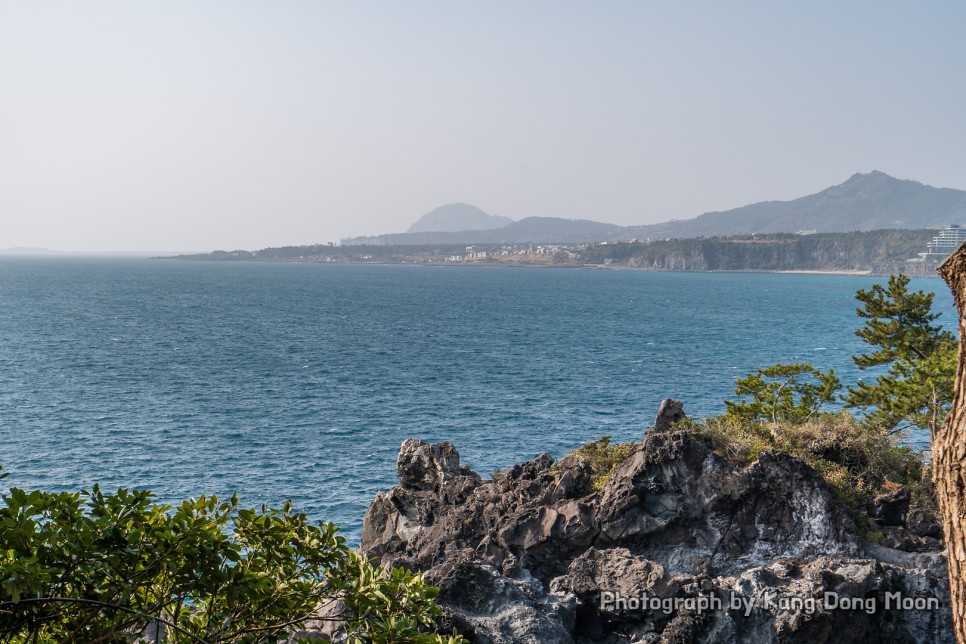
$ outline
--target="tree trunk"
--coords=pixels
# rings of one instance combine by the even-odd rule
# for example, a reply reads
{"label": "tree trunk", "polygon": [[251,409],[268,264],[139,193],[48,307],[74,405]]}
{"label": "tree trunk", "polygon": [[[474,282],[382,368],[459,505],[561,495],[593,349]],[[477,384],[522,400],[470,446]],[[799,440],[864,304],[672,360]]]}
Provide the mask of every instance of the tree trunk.
{"label": "tree trunk", "polygon": [[952,612],[956,637],[961,644],[966,644],[966,553],[966,348],[963,343],[966,339],[966,243],[942,263],[938,271],[952,290],[959,315],[959,346],[952,407],[944,424],[936,430],[931,447],[933,472],[947,548]]}

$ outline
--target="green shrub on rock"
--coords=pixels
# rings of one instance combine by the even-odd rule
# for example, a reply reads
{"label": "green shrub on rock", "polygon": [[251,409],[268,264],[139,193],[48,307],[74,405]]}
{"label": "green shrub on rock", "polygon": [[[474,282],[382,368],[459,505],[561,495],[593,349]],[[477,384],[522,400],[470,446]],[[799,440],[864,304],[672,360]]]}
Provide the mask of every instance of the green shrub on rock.
{"label": "green shrub on rock", "polygon": [[884,429],[876,429],[861,422],[850,414],[844,412],[836,414],[825,414],[803,423],[745,423],[726,416],[709,419],[703,422],[692,422],[690,431],[707,442],[718,455],[733,462],[748,463],[766,451],[781,451],[800,459],[820,473],[839,497],[852,507],[860,520],[865,516],[872,501],[878,495],[891,492],[900,487],[908,487],[916,506],[932,508],[932,484],[920,454],[910,447],[900,443],[900,437]]}
{"label": "green shrub on rock", "polygon": [[567,455],[584,461],[591,469],[591,484],[594,490],[601,490],[612,472],[624,461],[638,443],[632,442],[611,444],[611,436],[606,435],[582,445]]}

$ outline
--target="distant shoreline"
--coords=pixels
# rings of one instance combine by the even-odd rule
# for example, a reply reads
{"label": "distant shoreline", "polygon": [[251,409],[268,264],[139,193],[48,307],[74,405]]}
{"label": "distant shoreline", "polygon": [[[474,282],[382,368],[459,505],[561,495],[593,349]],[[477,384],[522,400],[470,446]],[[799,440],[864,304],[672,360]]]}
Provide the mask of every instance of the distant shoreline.
{"label": "distant shoreline", "polygon": [[841,275],[872,275],[872,270],[776,270],[775,273],[790,274],[818,274]]}
{"label": "distant shoreline", "polygon": [[[211,262],[319,264],[348,265],[405,266],[461,268],[527,268],[536,269],[547,268],[647,272],[682,273],[755,273],[801,275],[824,275],[885,277],[892,273],[871,270],[819,269],[725,269],[703,270],[658,268],[620,264],[541,263],[488,261],[455,262],[387,261],[352,261],[324,262],[282,258],[208,258],[185,256],[157,256],[150,259]],[[938,274],[912,275],[919,278],[939,278]]]}
{"label": "distant shoreline", "polygon": [[345,263],[398,263],[462,265],[500,265],[538,267],[583,267],[592,269],[703,272],[766,272],[778,274],[820,274],[863,277],[904,273],[918,277],[935,277],[933,265],[907,261],[928,244],[934,233],[930,230],[883,229],[873,231],[808,235],[781,234],[623,242],[467,245],[357,246],[312,245],[269,248],[253,251],[216,251],[200,255],[179,256],[173,259],[200,259],[216,261],[299,261]]}

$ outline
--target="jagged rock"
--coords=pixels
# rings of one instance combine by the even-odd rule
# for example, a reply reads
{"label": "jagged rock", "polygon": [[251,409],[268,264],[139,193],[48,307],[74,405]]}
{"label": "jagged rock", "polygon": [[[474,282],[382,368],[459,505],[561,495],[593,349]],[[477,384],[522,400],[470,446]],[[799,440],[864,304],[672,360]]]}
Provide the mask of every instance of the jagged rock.
{"label": "jagged rock", "polygon": [[673,424],[685,419],[682,402],[669,398],[663,400],[659,408],[652,431],[655,432],[665,432],[669,431]]}
{"label": "jagged rock", "polygon": [[[596,534],[596,521],[592,506],[576,499],[589,487],[589,467],[581,461],[564,459],[556,468],[552,458],[545,454],[527,462],[513,466],[497,480],[481,485],[479,477],[472,473],[449,477],[448,483],[435,492],[423,489],[415,492],[399,486],[377,496],[365,515],[362,538],[363,549],[395,565],[428,569],[462,549],[474,550],[482,561],[499,569],[512,570],[519,561],[532,570],[549,567],[547,578],[564,570],[574,551],[582,551]],[[407,441],[403,446],[407,463],[414,448]],[[452,472],[460,472],[457,459],[448,461]],[[430,448],[422,443],[421,450]]]}
{"label": "jagged rock", "polygon": [[825,482],[807,464],[782,453],[764,453],[747,468],[736,468],[713,454],[708,447],[683,432],[652,434],[610,477],[600,497],[598,513],[603,541],[628,547],[668,566],[674,574],[708,572],[727,573],[753,563],[777,557],[829,553],[848,555],[859,553],[861,537],[848,513],[834,499]]}
{"label": "jagged rock", "polygon": [[481,478],[465,466],[461,466],[459,454],[453,445],[447,442],[431,445],[422,441],[408,439],[402,444],[397,461],[397,472],[401,488],[412,491],[425,491],[440,492],[456,479],[470,479],[478,483]]}
{"label": "jagged rock", "polygon": [[444,629],[456,628],[477,644],[542,644],[546,642],[557,642],[564,644],[572,642],[571,632],[573,628],[575,604],[572,596],[551,596],[544,591],[542,585],[531,578],[522,577],[510,579],[492,566],[481,563],[463,553],[430,570],[426,577],[427,582],[439,587],[442,595],[446,596],[446,623],[442,625]]}
{"label": "jagged rock", "polygon": [[397,461],[397,472],[401,484],[386,493],[379,492],[367,511],[364,521],[362,538],[364,542],[379,544],[371,554],[378,555],[392,551],[396,544],[407,543],[426,527],[434,524],[433,513],[437,506],[461,503],[481,484],[481,477],[460,463],[460,458],[456,449],[449,443],[430,444],[410,439],[403,442]]}
{"label": "jagged rock", "polygon": [[[575,623],[575,634],[579,639],[596,641],[617,627],[624,631],[633,630],[639,634],[660,632],[653,623],[641,624],[640,614],[632,614],[628,620],[621,608],[619,598],[639,597],[642,592],[647,592],[648,596],[662,599],[676,596],[684,582],[680,579],[672,579],[661,565],[632,553],[624,548],[601,550],[592,547],[571,563],[566,575],[553,579],[549,587],[552,593],[573,594],[577,601],[577,619]],[[660,621],[667,622],[666,614]],[[602,590],[609,595],[602,596]]]}
{"label": "jagged rock", "polygon": [[948,608],[916,612],[897,608],[898,597],[941,597],[948,591],[942,578],[925,571],[911,572],[873,559],[848,559],[820,556],[802,565],[787,559],[778,560],[769,565],[746,570],[738,577],[720,580],[722,587],[731,591],[734,604],[744,606],[739,611],[729,611],[730,623],[724,626],[733,632],[736,640],[840,642],[890,641],[894,642],[953,641]]}
{"label": "jagged rock", "polygon": [[889,493],[877,496],[873,501],[875,519],[882,525],[889,526],[895,526],[902,525],[904,521],[904,517],[908,511],[911,497],[908,488],[903,486]]}
{"label": "jagged rock", "polygon": [[[389,564],[426,571],[428,580],[439,586],[444,628],[453,626],[477,642],[680,642],[703,641],[791,642],[886,641],[953,642],[945,563],[936,540],[901,526],[883,526],[883,544],[868,544],[843,505],[836,500],[825,481],[805,463],[782,453],[764,453],[746,466],[722,460],[702,441],[686,431],[651,431],[596,493],[590,485],[591,471],[580,459],[568,457],[556,463],[547,454],[508,469],[496,480],[484,482],[461,465],[454,447],[407,441],[400,452],[400,486],[377,496],[366,515],[361,549]],[[901,597],[935,602],[928,610],[886,610],[886,599]],[[856,602],[874,599],[873,610],[825,607],[826,592]],[[929,531],[927,515],[906,514],[906,523]],[[721,604],[702,610],[699,597]],[[794,604],[812,598],[812,610]],[[904,545],[914,552],[903,552],[888,545]]]}
{"label": "jagged rock", "polygon": [[893,549],[908,552],[931,552],[941,549],[941,545],[939,541],[932,537],[918,535],[904,527],[887,525],[880,528],[883,535],[880,545]]}
{"label": "jagged rock", "polygon": [[910,511],[907,515],[904,522],[907,528],[915,534],[924,537],[930,537],[934,539],[943,539],[942,525],[931,516],[923,510],[918,508]]}

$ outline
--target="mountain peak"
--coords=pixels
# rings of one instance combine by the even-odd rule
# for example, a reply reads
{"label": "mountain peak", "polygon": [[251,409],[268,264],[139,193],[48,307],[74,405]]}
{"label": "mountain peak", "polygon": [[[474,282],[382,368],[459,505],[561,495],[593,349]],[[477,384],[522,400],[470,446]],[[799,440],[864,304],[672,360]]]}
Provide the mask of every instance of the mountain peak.
{"label": "mountain peak", "polygon": [[636,232],[638,237],[688,237],[741,234],[793,232],[799,230],[814,230],[820,232],[863,231],[888,228],[940,228],[949,223],[966,222],[966,191],[934,188],[913,180],[899,179],[877,170],[866,173],[856,173],[844,182],[825,189],[817,193],[788,201],[763,202],[722,212],[707,213],[697,218],[639,227]]}
{"label": "mountain peak", "polygon": [[506,226],[514,221],[506,217],[493,216],[474,206],[460,202],[440,206],[423,216],[408,228],[407,233],[434,232],[458,232],[470,230],[489,230]]}
{"label": "mountain peak", "polygon": [[877,170],[873,170],[867,174],[857,173],[841,184],[825,189],[824,193],[830,192],[847,193],[862,190],[876,190],[888,192],[916,190],[920,188],[927,188],[921,183],[913,180],[899,179]]}
{"label": "mountain peak", "polygon": [[854,173],[847,181],[839,185],[844,185],[857,182],[882,180],[901,181],[883,172],[877,170],[873,170],[867,173]]}

